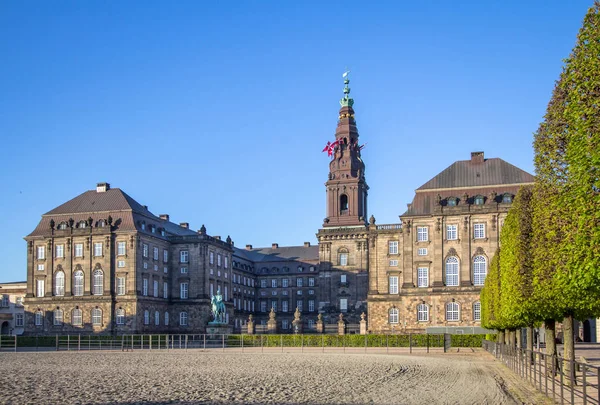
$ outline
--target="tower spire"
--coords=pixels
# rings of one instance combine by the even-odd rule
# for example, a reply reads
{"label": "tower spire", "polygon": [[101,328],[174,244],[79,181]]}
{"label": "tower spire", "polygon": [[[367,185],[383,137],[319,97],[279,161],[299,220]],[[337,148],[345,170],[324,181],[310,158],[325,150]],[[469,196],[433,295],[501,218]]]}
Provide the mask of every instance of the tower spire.
{"label": "tower spire", "polygon": [[344,83],[345,85],[343,90],[344,96],[340,101],[341,108],[342,107],[352,107],[354,103],[354,100],[349,96],[351,88],[348,86],[350,81],[349,78],[350,71],[346,70],[343,74],[342,76],[344,79]]}

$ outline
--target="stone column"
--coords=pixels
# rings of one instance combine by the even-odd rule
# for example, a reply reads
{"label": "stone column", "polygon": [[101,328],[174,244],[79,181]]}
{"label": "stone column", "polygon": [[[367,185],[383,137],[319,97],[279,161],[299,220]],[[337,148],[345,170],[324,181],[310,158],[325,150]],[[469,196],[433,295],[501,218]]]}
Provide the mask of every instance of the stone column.
{"label": "stone column", "polygon": [[[324,331],[324,324],[322,318],[322,314],[319,313],[317,319],[316,325],[316,329],[317,333],[323,333]],[[600,325],[600,322],[599,323]]]}
{"label": "stone column", "polygon": [[247,334],[252,335],[254,334],[254,324],[253,315],[251,314],[250,313],[249,318],[247,324]]}
{"label": "stone column", "polygon": [[361,315],[360,326],[360,334],[362,335],[366,335],[367,333],[367,322],[365,318],[365,314],[364,311]]}
{"label": "stone column", "polygon": [[267,323],[267,327],[268,333],[273,334],[277,333],[277,327],[276,316],[275,312],[273,308],[271,308],[271,310],[269,314],[269,319]]}
{"label": "stone column", "polygon": [[341,313],[340,312],[338,323],[338,335],[345,335],[345,322],[343,318],[343,314]]}

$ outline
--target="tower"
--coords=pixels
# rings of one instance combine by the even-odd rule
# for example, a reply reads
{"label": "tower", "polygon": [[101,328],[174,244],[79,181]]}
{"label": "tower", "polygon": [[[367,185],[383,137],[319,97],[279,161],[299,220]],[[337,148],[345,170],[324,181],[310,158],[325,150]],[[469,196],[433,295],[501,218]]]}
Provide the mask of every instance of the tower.
{"label": "tower", "polygon": [[341,106],[335,136],[333,158],[330,163],[328,179],[326,183],[326,207],[327,216],[324,221],[323,227],[358,226],[366,226],[367,214],[367,196],[368,186],[365,180],[365,165],[361,158],[361,148],[358,141],[359,136],[356,124],[353,107],[354,101],[349,95],[350,91],[347,72],[344,76],[344,96],[340,101]]}

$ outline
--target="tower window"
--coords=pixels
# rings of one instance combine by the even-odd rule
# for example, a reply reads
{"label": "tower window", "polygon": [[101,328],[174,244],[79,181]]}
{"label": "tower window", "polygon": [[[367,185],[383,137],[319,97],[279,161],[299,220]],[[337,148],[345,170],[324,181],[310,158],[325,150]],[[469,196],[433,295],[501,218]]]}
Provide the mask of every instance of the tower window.
{"label": "tower window", "polygon": [[344,194],[342,194],[340,198],[340,213],[343,214],[347,212],[348,210],[348,196]]}

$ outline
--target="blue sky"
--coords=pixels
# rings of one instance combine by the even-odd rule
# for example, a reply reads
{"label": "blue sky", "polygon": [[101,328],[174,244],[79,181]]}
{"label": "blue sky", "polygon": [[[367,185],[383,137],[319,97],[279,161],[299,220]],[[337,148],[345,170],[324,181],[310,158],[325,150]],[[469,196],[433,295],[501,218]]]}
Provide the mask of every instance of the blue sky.
{"label": "blue sky", "polygon": [[487,157],[499,157],[533,173],[532,135],[541,120],[563,63],[573,46],[590,0],[480,2],[476,1],[366,2],[359,1],[137,2],[33,2],[0,2],[0,111],[1,249],[0,282],[26,279],[26,247],[23,237],[34,229],[42,214],[105,180],[122,189],[156,214],[169,213],[173,222],[188,222],[194,230],[205,224],[210,235],[232,236],[237,246],[294,245],[316,241],[315,234],[325,217],[325,188],[329,159],[321,151],[327,140],[333,140],[343,84],[340,74],[349,66],[361,143],[369,143],[363,151],[369,192],[369,207],[379,223],[396,223],[413,196],[414,190],[454,161],[468,159],[471,151],[484,150]]}

